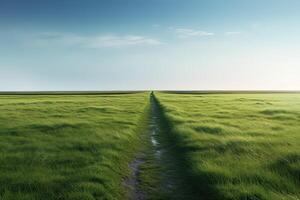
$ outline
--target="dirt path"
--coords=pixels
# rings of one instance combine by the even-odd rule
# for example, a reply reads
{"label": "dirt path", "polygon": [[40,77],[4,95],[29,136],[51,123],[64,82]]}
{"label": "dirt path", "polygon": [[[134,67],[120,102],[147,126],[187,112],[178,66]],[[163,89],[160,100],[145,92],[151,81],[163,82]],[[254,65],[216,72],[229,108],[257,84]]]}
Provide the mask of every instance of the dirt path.
{"label": "dirt path", "polygon": [[131,192],[130,196],[132,200],[142,200],[146,199],[146,193],[139,188],[140,180],[139,182],[140,166],[145,162],[144,157],[144,155],[141,155],[133,160],[130,164],[129,167],[131,171],[132,175],[131,177],[125,180],[125,185],[130,188]]}
{"label": "dirt path", "polygon": [[150,112],[148,122],[148,134],[145,142],[146,146],[129,165],[132,175],[125,183],[132,190],[131,199],[134,200],[157,199],[183,199],[179,188],[181,187],[180,178],[177,173],[176,168],[176,162],[172,150],[173,146],[166,142],[167,138],[163,135],[165,130],[161,130],[161,124],[158,106],[152,93],[150,96]]}
{"label": "dirt path", "polygon": [[158,106],[154,99],[153,95],[150,96],[151,110],[151,119],[150,123],[151,137],[151,142],[153,146],[156,162],[159,166],[160,170],[160,180],[161,178],[160,188],[163,193],[171,193],[174,188],[175,188],[176,182],[176,178],[174,169],[172,169],[171,165],[174,165],[173,161],[172,156],[170,153],[171,147],[168,145],[163,141],[164,139],[162,135],[163,130],[161,130],[160,123],[160,117],[158,112]]}

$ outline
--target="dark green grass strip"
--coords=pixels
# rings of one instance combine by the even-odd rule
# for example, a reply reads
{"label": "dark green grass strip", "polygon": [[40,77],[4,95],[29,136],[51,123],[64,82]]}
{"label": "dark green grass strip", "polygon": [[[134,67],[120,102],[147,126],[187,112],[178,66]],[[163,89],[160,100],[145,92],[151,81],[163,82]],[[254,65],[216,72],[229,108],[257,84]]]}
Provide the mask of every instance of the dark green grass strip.
{"label": "dark green grass strip", "polygon": [[[170,192],[166,191],[162,187],[163,178],[164,170],[163,172],[164,167],[157,159],[155,155],[156,151],[154,147],[151,142],[151,129],[150,127],[152,115],[151,106],[150,102],[146,107],[145,111],[142,116],[140,122],[138,131],[139,133],[139,142],[137,146],[133,161],[138,160],[143,163],[139,166],[137,178],[135,177],[138,184],[135,188],[131,185],[127,186],[129,190],[130,196],[129,194],[130,199],[174,199]],[[128,178],[133,178],[132,176]]]}
{"label": "dark green grass strip", "polygon": [[222,199],[217,190],[213,186],[210,182],[209,178],[210,174],[204,173],[195,172],[191,166],[193,166],[188,156],[189,152],[193,151],[193,149],[187,147],[182,144],[183,140],[176,134],[174,134],[174,130],[171,122],[167,118],[165,114],[165,109],[153,93],[153,98],[157,106],[161,131],[161,140],[165,145],[169,146],[170,158],[171,156],[174,169],[177,173],[177,178],[181,179],[177,188],[176,188],[178,195],[175,195],[176,199],[196,199],[211,200]]}
{"label": "dark green grass strip", "polygon": [[[138,188],[134,188],[138,191],[131,191],[137,193],[142,193],[143,199],[163,200],[174,199],[172,200],[195,199],[199,199],[199,195],[193,191],[190,184],[190,180],[186,177],[185,166],[178,155],[179,153],[175,143],[170,132],[170,127],[168,122],[165,118],[161,109],[158,104],[158,102],[152,94],[150,97],[150,103],[149,107],[144,114],[144,116],[140,126],[145,128],[141,133],[139,149],[136,153],[136,158],[143,162],[139,167],[138,177]],[[158,129],[156,133],[156,139],[158,143],[155,147],[151,142],[153,127],[153,116],[157,119],[155,125]],[[133,193],[133,197],[139,196]],[[159,150],[159,156],[157,155]]]}

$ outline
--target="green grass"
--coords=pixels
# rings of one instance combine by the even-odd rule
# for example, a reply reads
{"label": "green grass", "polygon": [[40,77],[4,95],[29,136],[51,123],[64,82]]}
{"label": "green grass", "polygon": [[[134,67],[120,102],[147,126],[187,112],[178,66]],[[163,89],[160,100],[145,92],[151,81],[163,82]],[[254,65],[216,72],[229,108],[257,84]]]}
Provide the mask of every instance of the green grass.
{"label": "green grass", "polygon": [[[150,120],[152,115],[148,92],[143,93],[101,94],[38,94],[0,95],[0,200],[58,200],[129,199],[132,191],[125,184],[131,174],[129,164],[136,158],[143,159],[137,179],[140,181],[138,189],[146,193],[147,199],[202,199],[263,200],[300,199],[300,94],[277,93],[217,94],[212,93],[194,94],[183,93],[179,94],[156,92],[154,101],[157,108],[159,149],[163,152],[160,159],[155,158],[156,150],[150,142]],[[166,187],[169,180],[175,184],[172,188]]]}
{"label": "green grass", "polygon": [[157,92],[156,97],[160,106],[161,114],[164,118],[166,127],[170,130],[166,137],[173,142],[177,150],[177,156],[180,161],[178,167],[189,186],[194,192],[194,197],[200,199],[226,199],[247,200],[266,199],[271,200],[294,199],[300,199],[300,94],[181,94],[161,93]]}
{"label": "green grass", "polygon": [[46,200],[59,199],[85,200],[96,199],[124,199],[128,194],[123,184],[124,178],[130,174],[128,164],[132,159],[141,142],[140,133],[145,127],[141,127],[140,120],[148,104],[148,93],[136,93],[138,94],[68,95],[0,95],[0,200],[7,200]]}

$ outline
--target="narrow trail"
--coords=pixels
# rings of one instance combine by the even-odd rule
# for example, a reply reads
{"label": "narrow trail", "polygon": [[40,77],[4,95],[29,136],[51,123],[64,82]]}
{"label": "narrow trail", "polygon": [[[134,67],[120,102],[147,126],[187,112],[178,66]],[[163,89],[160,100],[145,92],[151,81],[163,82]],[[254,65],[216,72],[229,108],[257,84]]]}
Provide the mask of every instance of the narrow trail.
{"label": "narrow trail", "polygon": [[150,96],[151,112],[151,116],[150,125],[149,125],[151,136],[150,134],[151,142],[152,146],[153,146],[155,157],[158,160],[162,159],[161,158],[162,149],[160,148],[160,144],[158,140],[159,135],[159,130],[158,119],[159,121],[157,114],[157,108],[155,103],[152,96],[151,98]]}
{"label": "narrow trail", "polygon": [[132,200],[142,200],[146,199],[146,194],[144,191],[140,190],[139,185],[140,184],[139,181],[140,167],[145,161],[143,157],[144,157],[143,155],[134,159],[129,165],[132,175],[130,178],[126,179],[124,183],[127,188],[128,186],[131,190],[131,192],[130,196]]}
{"label": "narrow trail", "polygon": [[160,189],[165,193],[169,193],[175,187],[176,183],[176,177],[174,176],[176,172],[171,168],[171,165],[174,164],[171,158],[172,158],[169,151],[170,151],[170,147],[163,142],[162,131],[160,127],[160,119],[158,111],[158,106],[156,102],[155,101],[153,94],[152,93],[150,97],[151,111],[151,119],[150,124],[151,138],[151,142],[153,146],[154,152],[154,154],[156,161],[159,166],[161,174],[161,187]]}
{"label": "narrow trail", "polygon": [[[132,175],[129,179],[125,181],[125,185],[131,189],[131,198],[129,199],[136,200],[157,199],[184,199],[179,188],[182,187],[181,179],[176,170],[176,162],[172,150],[173,146],[166,142],[167,138],[165,136],[165,130],[161,130],[160,124],[161,125],[158,106],[152,93],[150,96],[150,112],[148,120],[147,135],[145,143],[147,147],[137,154],[136,158],[129,165]],[[150,184],[142,177],[146,177],[152,181]]]}

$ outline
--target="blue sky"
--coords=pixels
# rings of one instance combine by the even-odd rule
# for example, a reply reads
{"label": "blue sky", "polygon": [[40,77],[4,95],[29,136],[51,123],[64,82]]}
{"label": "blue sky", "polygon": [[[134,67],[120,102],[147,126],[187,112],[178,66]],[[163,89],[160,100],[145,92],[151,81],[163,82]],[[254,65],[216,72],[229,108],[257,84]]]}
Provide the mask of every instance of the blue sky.
{"label": "blue sky", "polygon": [[129,90],[152,89],[209,90],[213,89],[236,90],[276,89],[300,90],[300,0],[148,0],[25,0],[0,0],[0,91],[9,90]]}

